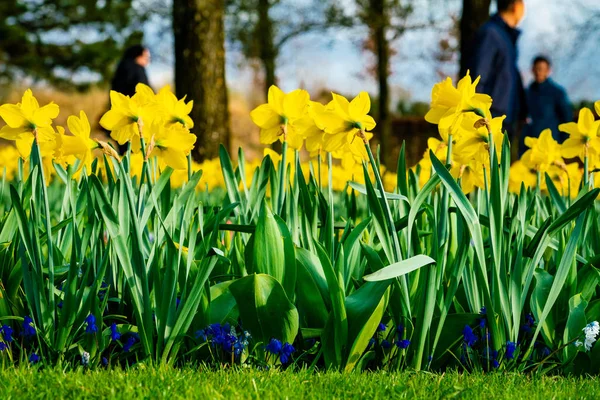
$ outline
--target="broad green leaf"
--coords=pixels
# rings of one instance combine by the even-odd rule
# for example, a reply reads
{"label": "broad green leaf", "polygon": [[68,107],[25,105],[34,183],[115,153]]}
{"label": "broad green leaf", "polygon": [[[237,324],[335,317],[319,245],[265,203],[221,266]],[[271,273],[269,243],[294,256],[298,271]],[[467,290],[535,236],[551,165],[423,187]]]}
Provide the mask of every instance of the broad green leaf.
{"label": "broad green leaf", "polygon": [[266,344],[272,337],[292,344],[299,330],[299,318],[297,309],[289,300],[281,284],[271,276],[263,274],[253,274],[237,280],[230,285],[229,289],[235,298],[237,303],[243,327],[250,332],[257,341]]}

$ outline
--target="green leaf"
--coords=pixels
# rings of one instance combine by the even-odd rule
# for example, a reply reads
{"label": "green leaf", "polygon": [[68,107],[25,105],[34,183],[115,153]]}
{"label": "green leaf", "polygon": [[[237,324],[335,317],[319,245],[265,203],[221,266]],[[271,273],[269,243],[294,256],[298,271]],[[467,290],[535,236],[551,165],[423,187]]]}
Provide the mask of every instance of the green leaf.
{"label": "green leaf", "polygon": [[364,280],[371,282],[387,280],[395,278],[409,273],[429,264],[435,263],[435,260],[425,255],[418,255],[408,259],[397,262],[371,274],[364,277]]}
{"label": "green leaf", "polygon": [[348,355],[348,359],[345,366],[345,371],[349,372],[353,370],[366,349],[378,326],[382,318],[387,305],[384,295],[392,281],[387,282],[367,283],[359,288],[356,292],[346,298],[345,304],[348,320],[348,344],[350,349]]}
{"label": "green leaf", "polygon": [[286,260],[284,242],[278,223],[265,201],[263,203],[262,209],[256,227],[254,235],[253,264],[254,270],[258,273],[264,273],[269,275],[281,282],[284,280]]}
{"label": "green leaf", "polygon": [[241,319],[245,329],[249,331],[256,340],[265,344],[273,337],[284,342],[293,343],[299,328],[299,316],[296,308],[289,300],[281,284],[271,276],[263,274],[253,274],[235,281],[228,287],[235,298],[238,306]]}
{"label": "green leaf", "polygon": [[[587,325],[585,312],[588,302],[582,298],[581,294],[577,294],[569,299],[569,314],[563,336],[563,345],[569,343],[581,336],[583,328]],[[564,352],[565,360],[568,360],[576,354],[577,350],[572,344],[565,347]]]}

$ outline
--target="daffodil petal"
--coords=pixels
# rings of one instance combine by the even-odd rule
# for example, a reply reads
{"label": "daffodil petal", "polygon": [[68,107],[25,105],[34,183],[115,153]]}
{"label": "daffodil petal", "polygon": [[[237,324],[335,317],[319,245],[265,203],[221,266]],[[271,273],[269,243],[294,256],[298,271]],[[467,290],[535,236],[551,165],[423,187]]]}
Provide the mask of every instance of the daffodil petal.
{"label": "daffodil petal", "polygon": [[277,86],[273,85],[268,89],[268,103],[274,111],[276,113],[279,115],[283,115],[283,105],[285,94]]}
{"label": "daffodil petal", "polygon": [[251,111],[250,116],[253,122],[258,126],[263,129],[271,129],[275,127],[279,127],[281,123],[281,118],[279,114],[277,114],[270,104],[263,104]]}
{"label": "daffodil petal", "polygon": [[7,104],[0,106],[0,116],[6,123],[9,127],[14,128],[18,128],[26,126],[28,123],[20,107],[16,105],[12,104]]}
{"label": "daffodil petal", "polygon": [[358,94],[349,104],[348,112],[351,119],[355,121],[361,121],[364,117],[370,110],[371,105],[369,96],[367,92],[363,91]]}
{"label": "daffodil petal", "polygon": [[283,105],[283,115],[291,120],[296,119],[302,117],[306,110],[307,105],[309,100],[309,95],[307,91],[298,89],[289,93],[284,96]]}

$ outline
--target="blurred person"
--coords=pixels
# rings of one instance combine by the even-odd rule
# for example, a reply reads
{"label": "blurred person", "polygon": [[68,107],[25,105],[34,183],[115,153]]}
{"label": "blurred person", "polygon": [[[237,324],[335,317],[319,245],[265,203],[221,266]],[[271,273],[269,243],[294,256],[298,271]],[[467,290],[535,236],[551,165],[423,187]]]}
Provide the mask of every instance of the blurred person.
{"label": "blurred person", "polygon": [[549,58],[541,55],[534,58],[532,65],[532,71],[534,80],[530,85],[526,93],[527,105],[529,116],[519,148],[519,154],[522,155],[526,149],[524,143],[524,136],[538,137],[543,130],[547,129],[551,129],[553,138],[560,143],[566,138],[566,134],[558,130],[558,125],[564,123],[573,121],[573,110],[565,90],[552,79],[550,77],[552,70],[551,62]]}
{"label": "blurred person", "polygon": [[146,69],[150,62],[151,58],[149,49],[139,44],[132,46],[125,50],[124,54],[117,67],[112,82],[111,89],[128,96],[133,96],[135,93],[135,88],[138,83],[149,85]]}
{"label": "blurred person", "polygon": [[[133,96],[135,93],[135,89],[138,83],[149,85],[149,82],[146,71],[146,67],[150,64],[151,57],[149,49],[139,44],[136,44],[126,49],[117,67],[111,83],[111,90],[121,93],[128,96]],[[118,146],[119,154],[124,154],[127,150],[127,144]]]}
{"label": "blurred person", "polygon": [[482,76],[477,90],[491,96],[493,100],[491,111],[493,117],[506,115],[504,122],[504,129],[508,131],[510,138],[517,136],[519,124],[525,121],[527,114],[525,92],[521,76],[517,66],[518,55],[517,41],[521,31],[516,28],[525,16],[525,5],[524,0],[497,0],[497,13],[490,18],[478,31],[475,38],[473,56],[469,64],[472,77]]}

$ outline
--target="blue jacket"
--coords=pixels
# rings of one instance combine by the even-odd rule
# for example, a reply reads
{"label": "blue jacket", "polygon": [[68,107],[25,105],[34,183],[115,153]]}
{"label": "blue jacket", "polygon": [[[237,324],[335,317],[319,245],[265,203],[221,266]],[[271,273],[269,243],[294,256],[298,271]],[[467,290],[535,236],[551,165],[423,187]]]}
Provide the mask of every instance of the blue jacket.
{"label": "blue jacket", "polygon": [[525,119],[526,113],[525,94],[521,77],[517,65],[518,54],[516,44],[520,31],[507,25],[497,13],[489,19],[479,30],[476,36],[473,54],[470,64],[471,77],[482,76],[477,90],[492,96],[493,101],[491,109],[492,117],[506,115],[505,125],[507,128],[513,125],[516,121]]}
{"label": "blue jacket", "polygon": [[536,82],[531,83],[527,91],[527,102],[530,121],[526,127],[524,136],[539,137],[540,133],[545,129],[551,129],[553,138],[561,143],[566,138],[565,134],[558,131],[558,125],[564,123],[573,121],[573,110],[565,90],[551,79],[548,79],[540,84]]}

